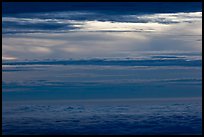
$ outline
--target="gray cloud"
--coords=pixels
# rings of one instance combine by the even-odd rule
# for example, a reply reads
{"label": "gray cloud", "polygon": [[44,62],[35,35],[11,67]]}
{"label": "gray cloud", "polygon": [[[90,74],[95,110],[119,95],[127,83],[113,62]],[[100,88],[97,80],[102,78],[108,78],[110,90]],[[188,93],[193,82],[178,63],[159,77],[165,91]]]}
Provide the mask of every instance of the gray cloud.
{"label": "gray cloud", "polygon": [[[104,21],[100,21],[100,17],[98,17],[97,13],[83,13],[78,12],[76,15],[68,12],[62,12],[60,13],[47,13],[27,14],[19,15],[15,17],[3,17],[3,36],[2,38],[3,60],[22,60],[29,59],[27,60],[40,59],[67,59],[72,58],[76,59],[85,58],[103,58],[122,57],[126,58],[129,57],[136,58],[141,56],[140,52],[167,52],[175,53],[196,52],[201,53],[202,49],[202,42],[197,40],[202,38],[202,13],[200,12],[166,14],[126,15],[128,16],[120,15],[116,15],[124,19],[118,22],[111,20],[114,15],[108,16],[102,16],[108,20]],[[75,16],[79,17],[86,16],[90,17],[91,16],[95,18],[95,20],[87,20],[82,18],[73,20]],[[132,19],[136,18],[140,19],[135,22],[127,22],[125,18]],[[161,23],[162,19],[164,21],[177,21],[180,23]],[[143,20],[148,20],[147,22],[143,22]]]}

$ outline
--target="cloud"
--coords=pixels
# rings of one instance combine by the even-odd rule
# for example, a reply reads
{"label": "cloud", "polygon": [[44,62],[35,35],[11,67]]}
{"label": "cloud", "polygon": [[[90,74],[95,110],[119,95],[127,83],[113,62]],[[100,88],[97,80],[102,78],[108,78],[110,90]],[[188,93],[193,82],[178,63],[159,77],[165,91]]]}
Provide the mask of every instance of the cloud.
{"label": "cloud", "polygon": [[202,17],[202,12],[191,12],[189,13],[160,13],[143,15],[139,16],[133,15],[129,15],[128,17],[133,19],[142,20],[145,22],[155,22],[163,24],[174,24],[187,22],[188,23],[194,22],[199,21],[197,22],[201,21]]}
{"label": "cloud", "polygon": [[16,60],[17,58],[16,57],[6,56],[2,56],[2,60]]}
{"label": "cloud", "polygon": [[[76,12],[76,14],[69,12],[59,12],[55,13],[49,13],[27,14],[23,14],[19,17],[20,16],[12,17],[6,16],[2,18],[3,24],[3,32],[5,33],[12,32],[13,28],[15,33],[24,31],[29,33],[29,29],[31,33],[36,32],[43,32],[43,31],[47,32],[48,30],[56,32],[79,31],[155,31],[154,27],[159,28],[168,25],[166,24],[201,22],[202,18],[202,12],[177,13],[162,13],[164,14],[158,13],[153,14],[133,15],[113,15],[115,14],[108,15],[100,13],[84,12]],[[16,32],[15,30],[16,27]]]}
{"label": "cloud", "polygon": [[[158,52],[162,53],[167,52],[176,53],[195,52],[202,53],[202,41],[198,41],[202,36],[202,12],[176,13],[154,14],[126,15],[117,15],[121,20],[115,20],[116,15],[113,14],[100,16],[98,15],[103,13],[79,12],[76,15],[69,12],[54,12],[52,13],[43,13],[21,14],[14,16],[5,16],[2,18],[3,22],[2,30],[3,28],[2,46],[4,59],[5,59],[5,55],[13,57],[19,60],[30,59],[28,60],[39,59],[67,59],[72,58],[76,59],[85,58],[101,58],[124,57],[124,58],[131,57],[142,57],[141,52]],[[85,15],[87,18],[83,18]]]}

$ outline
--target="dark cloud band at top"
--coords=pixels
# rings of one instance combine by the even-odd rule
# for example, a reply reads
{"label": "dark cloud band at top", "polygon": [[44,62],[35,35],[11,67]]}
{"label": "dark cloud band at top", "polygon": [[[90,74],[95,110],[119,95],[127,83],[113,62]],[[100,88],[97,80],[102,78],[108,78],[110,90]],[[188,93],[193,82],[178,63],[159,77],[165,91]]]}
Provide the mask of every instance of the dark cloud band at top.
{"label": "dark cloud band at top", "polygon": [[2,10],[3,14],[10,14],[36,12],[40,12],[61,11],[72,11],[79,10],[83,11],[86,10],[97,11],[110,12],[116,14],[137,12],[138,13],[158,13],[165,12],[163,13],[186,12],[190,12],[201,11],[202,9],[202,3],[200,2],[62,2],[11,2],[3,2],[2,6]]}

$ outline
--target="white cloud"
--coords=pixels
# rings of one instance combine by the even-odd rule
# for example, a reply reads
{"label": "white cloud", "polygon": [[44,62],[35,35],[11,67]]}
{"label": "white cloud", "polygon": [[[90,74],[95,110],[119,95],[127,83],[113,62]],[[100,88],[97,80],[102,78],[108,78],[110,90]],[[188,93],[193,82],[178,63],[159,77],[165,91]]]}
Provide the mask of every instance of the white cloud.
{"label": "white cloud", "polygon": [[136,18],[150,22],[156,22],[165,23],[169,23],[178,22],[176,23],[188,22],[193,21],[193,22],[197,21],[201,21],[202,17],[202,12],[191,12],[189,13],[171,13],[155,14],[145,15],[139,16],[131,15],[128,17]]}
{"label": "white cloud", "polygon": [[2,56],[2,60],[16,60],[17,58],[16,57],[6,56]]}

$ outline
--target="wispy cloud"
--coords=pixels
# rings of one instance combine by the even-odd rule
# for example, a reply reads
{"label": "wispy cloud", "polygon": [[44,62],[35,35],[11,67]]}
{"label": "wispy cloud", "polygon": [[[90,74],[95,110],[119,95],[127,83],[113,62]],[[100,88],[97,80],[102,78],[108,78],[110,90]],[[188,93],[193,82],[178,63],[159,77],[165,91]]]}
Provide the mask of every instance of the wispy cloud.
{"label": "wispy cloud", "polygon": [[103,30],[110,31],[154,31],[156,26],[157,30],[158,29],[169,24],[186,23],[190,23],[201,22],[202,18],[202,12],[178,13],[167,13],[163,14],[159,13],[154,14],[134,15],[103,15],[95,13],[84,14],[83,12],[77,14],[73,13],[66,12],[58,13],[41,13],[35,14],[27,15],[27,14],[22,17],[2,17],[3,25],[3,29],[5,34],[8,30],[8,32],[15,28],[20,30],[20,32],[24,30],[36,32],[44,30],[46,33],[46,30],[63,32],[72,31],[105,31]]}

